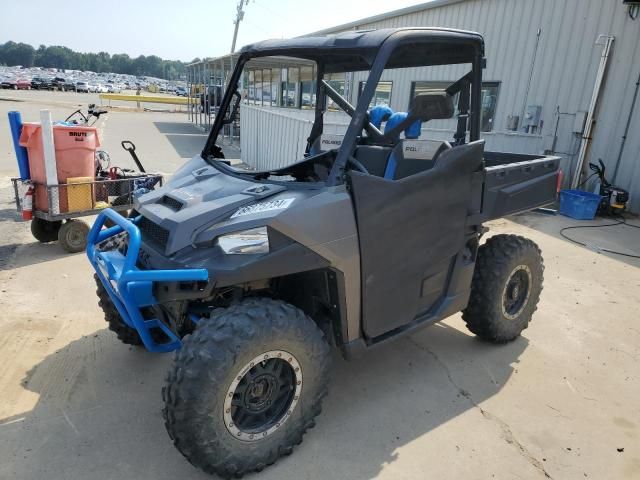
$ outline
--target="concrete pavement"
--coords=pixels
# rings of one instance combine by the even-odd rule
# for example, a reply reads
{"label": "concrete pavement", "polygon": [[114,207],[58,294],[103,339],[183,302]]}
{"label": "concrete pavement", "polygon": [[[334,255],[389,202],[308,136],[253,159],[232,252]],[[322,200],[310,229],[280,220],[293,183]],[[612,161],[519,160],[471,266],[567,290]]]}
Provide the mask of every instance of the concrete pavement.
{"label": "concrete pavement", "polygon": [[[560,239],[556,232],[571,221],[531,214],[491,223],[491,233],[519,233],[539,243],[546,263],[544,291],[532,324],[517,341],[503,346],[488,345],[469,334],[459,316],[378,349],[351,363],[336,357],[330,393],[317,423],[293,454],[252,478],[269,479],[546,479],[640,479],[640,328],[638,324],[640,276],[639,263],[603,255]],[[107,328],[96,301],[91,270],[83,255],[66,255],[55,243],[42,245],[31,238],[26,224],[12,222],[5,176],[0,183],[0,413],[0,479],[200,479],[211,478],[192,467],[173,447],[162,424],[160,390],[171,358],[122,345]],[[169,171],[201,148],[200,138],[189,144],[190,127],[183,125],[184,115],[147,113],[109,114],[103,138],[115,161],[126,161],[126,152],[116,154],[123,134],[135,141],[147,168]],[[617,228],[601,240],[636,249],[637,233]],[[3,122],[0,126],[0,172],[11,168]]]}

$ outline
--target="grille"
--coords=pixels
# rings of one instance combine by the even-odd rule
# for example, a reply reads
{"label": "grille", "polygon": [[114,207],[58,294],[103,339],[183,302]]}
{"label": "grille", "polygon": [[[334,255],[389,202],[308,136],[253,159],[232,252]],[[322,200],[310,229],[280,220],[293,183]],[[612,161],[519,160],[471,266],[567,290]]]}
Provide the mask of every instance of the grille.
{"label": "grille", "polygon": [[162,246],[162,247],[166,247],[168,241],[169,233],[166,229],[156,224],[150,220],[145,217],[142,217],[139,222],[138,225],[141,231],[144,236],[151,239]]}
{"label": "grille", "polygon": [[173,198],[169,197],[165,195],[165,196],[162,197],[162,204],[163,204],[177,211],[179,211],[183,206],[183,204],[177,200]]}

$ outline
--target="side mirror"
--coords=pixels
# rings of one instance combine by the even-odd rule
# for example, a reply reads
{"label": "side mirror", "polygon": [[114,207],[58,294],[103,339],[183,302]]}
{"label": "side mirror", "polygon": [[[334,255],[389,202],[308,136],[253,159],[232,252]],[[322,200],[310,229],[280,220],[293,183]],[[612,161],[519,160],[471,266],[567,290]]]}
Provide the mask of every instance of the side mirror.
{"label": "side mirror", "polygon": [[438,119],[448,119],[453,117],[455,111],[453,97],[444,90],[431,90],[415,96],[410,115],[417,118],[423,122]]}

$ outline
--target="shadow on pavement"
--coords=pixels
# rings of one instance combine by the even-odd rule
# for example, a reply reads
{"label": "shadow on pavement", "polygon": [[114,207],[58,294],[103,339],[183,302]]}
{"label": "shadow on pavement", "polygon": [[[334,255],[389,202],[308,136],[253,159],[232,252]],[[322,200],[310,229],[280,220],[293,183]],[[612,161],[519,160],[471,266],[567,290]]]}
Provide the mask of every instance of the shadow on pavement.
{"label": "shadow on pavement", "polygon": [[6,245],[0,245],[0,271],[5,270],[9,270],[56,260],[73,255],[83,254],[83,252],[76,254],[71,254],[63,250],[58,242],[40,243],[32,239],[32,243],[13,243]]}
{"label": "shadow on pavement", "polygon": [[[109,330],[101,330],[73,342],[45,358],[31,370],[22,383],[25,389],[40,396],[31,412],[0,420],[0,477],[25,479],[48,478],[80,479],[133,478],[140,479],[211,478],[193,467],[175,450],[165,430],[161,414],[162,403],[160,392],[172,356],[155,354],[120,344]],[[315,428],[308,432],[303,442],[294,452],[260,474],[260,479],[338,478],[368,479],[377,476],[383,467],[397,458],[396,450],[466,412],[497,393],[512,375],[513,366],[529,342],[523,338],[504,346],[489,345],[444,323],[377,349],[352,362],[336,358],[330,392]],[[427,442],[436,452],[443,447],[436,442]]]}
{"label": "shadow on pavement", "polygon": [[164,134],[167,139],[181,158],[191,158],[201,152],[206,140],[207,135],[200,130],[194,125],[186,122],[153,122],[160,133]]}
{"label": "shadow on pavement", "polygon": [[[200,153],[204,147],[208,134],[204,132],[191,123],[185,122],[153,122],[160,133],[164,134],[175,150],[181,158],[191,158]],[[227,159],[240,159],[240,148],[236,145],[230,145],[222,144],[221,146]]]}

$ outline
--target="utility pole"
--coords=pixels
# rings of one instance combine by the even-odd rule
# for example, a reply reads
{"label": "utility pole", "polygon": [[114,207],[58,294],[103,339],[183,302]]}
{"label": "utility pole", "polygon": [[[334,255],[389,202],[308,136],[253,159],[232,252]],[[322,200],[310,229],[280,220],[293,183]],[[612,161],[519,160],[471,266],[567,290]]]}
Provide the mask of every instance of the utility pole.
{"label": "utility pole", "polygon": [[234,22],[235,27],[233,37],[231,49],[231,53],[234,53],[235,49],[236,43],[239,27],[239,25],[243,18],[245,13],[243,9],[246,6],[248,6],[249,0],[240,0],[238,1],[236,18]]}

